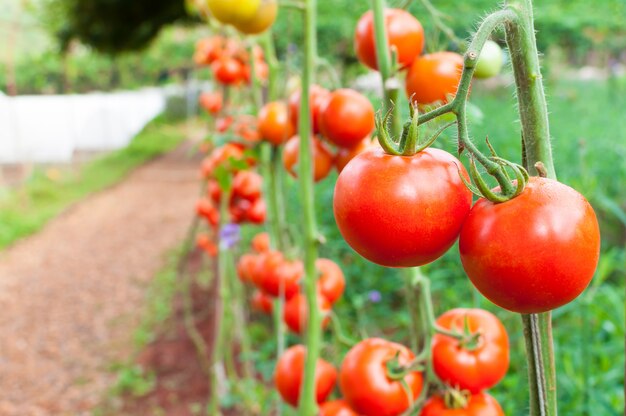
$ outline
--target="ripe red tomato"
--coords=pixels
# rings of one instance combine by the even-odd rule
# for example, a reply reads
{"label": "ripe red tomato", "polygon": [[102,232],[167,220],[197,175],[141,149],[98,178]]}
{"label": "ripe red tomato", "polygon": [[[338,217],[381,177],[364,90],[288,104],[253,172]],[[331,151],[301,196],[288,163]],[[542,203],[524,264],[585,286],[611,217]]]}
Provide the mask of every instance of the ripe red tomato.
{"label": "ripe red tomato", "polygon": [[254,280],[254,274],[257,270],[257,263],[259,260],[260,256],[256,254],[248,253],[242,255],[239,259],[236,266],[238,278],[244,283],[253,282]]}
{"label": "ripe red tomato", "polygon": [[222,84],[227,85],[235,84],[241,81],[243,74],[243,68],[241,63],[237,60],[227,56],[222,56],[211,65],[215,80]]}
{"label": "ripe red tomato", "polygon": [[374,146],[378,146],[378,140],[373,140],[369,137],[367,137],[364,139],[355,146],[350,148],[345,148],[339,147],[335,156],[335,166],[338,172],[342,171],[349,161],[359,154]]}
{"label": "ripe red tomato", "polygon": [[[330,92],[326,89],[318,85],[314,84],[310,86],[309,99],[313,131],[315,134],[319,133],[319,119],[321,112],[330,96]],[[288,101],[290,118],[292,122],[293,126],[298,126],[299,111],[301,95],[301,90],[297,90],[291,94]]]}
{"label": "ripe red tomato", "polygon": [[458,340],[452,337],[437,333],[433,338],[432,345],[432,357],[434,370],[440,379],[451,386],[475,394],[495,386],[506,374],[509,364],[509,342],[506,330],[498,318],[489,312],[481,309],[466,309],[458,308],[446,312],[436,320],[439,327],[463,333],[466,321],[471,333],[481,334],[475,345],[464,345]]}
{"label": "ripe red tomato", "polygon": [[[297,334],[301,334],[307,329],[308,315],[308,305],[305,294],[297,293],[286,302],[283,317],[287,327]],[[318,293],[317,296],[318,308],[323,317],[322,320],[322,328],[326,328],[330,320],[329,314],[331,309],[331,304],[322,294]]]}
{"label": "ripe red tomato", "polygon": [[229,116],[225,117],[221,117],[216,120],[216,130],[221,133],[225,132],[229,129],[232,124],[234,120],[232,116]]}
{"label": "ripe red tomato", "polygon": [[319,409],[319,416],[360,416],[352,410],[349,406],[345,400],[334,400],[322,404]]}
{"label": "ripe red tomato", "polygon": [[340,267],[333,260],[322,258],[318,258],[315,263],[316,268],[319,274],[317,282],[318,291],[333,305],[343,294],[345,287],[345,277]]}
{"label": "ripe red tomato", "polygon": [[259,111],[258,118],[258,130],[262,139],[266,140],[275,145],[280,145],[293,136],[295,130],[290,120],[288,112],[288,108],[286,104],[282,102],[277,101],[268,103]]}
{"label": "ripe red tomato", "polygon": [[266,204],[264,199],[258,198],[252,202],[248,210],[246,211],[245,216],[248,221],[254,224],[262,224],[265,222],[267,214],[267,209]]}
{"label": "ripe red tomato", "polygon": [[453,96],[456,94],[461,77],[463,66],[463,56],[453,52],[443,51],[425,55],[415,60],[408,71],[406,78],[406,91],[407,95],[414,103],[421,104],[431,104],[438,101],[444,102],[448,102],[448,96]]}
{"label": "ripe red tomato", "polygon": [[[403,67],[409,66],[422,52],[424,45],[424,31],[422,26],[418,20],[409,13],[401,9],[385,9],[385,24],[388,40],[388,46],[396,48],[398,59],[398,63]],[[358,59],[365,65],[374,70],[378,70],[375,41],[375,35],[372,10],[362,15],[357,24],[355,35],[355,48]]]}
{"label": "ripe red tomato", "polygon": [[597,220],[593,209],[586,199],[574,189],[551,179],[532,177],[522,194],[506,203],[494,204],[482,198],[476,202],[462,228],[459,246],[463,268],[476,288],[487,298],[500,307],[519,313],[537,313],[551,310],[568,303],[582,293],[592,279],[599,259],[600,243],[600,234]]}
{"label": "ripe red tomato", "polygon": [[262,184],[262,178],[258,173],[246,170],[237,172],[233,180],[232,187],[234,196],[246,199],[250,201],[253,201],[257,199],[261,196]]}
{"label": "ripe red tomato", "polygon": [[491,396],[486,393],[482,393],[470,396],[467,405],[462,408],[448,408],[444,400],[439,396],[433,396],[426,402],[419,416],[503,416],[505,415],[499,403]]}
{"label": "ripe red tomato", "polygon": [[[346,401],[354,411],[365,416],[397,416],[406,410],[410,404],[406,393],[400,381],[390,379],[387,375],[386,364],[398,355],[399,365],[406,365],[413,360],[414,354],[402,345],[378,338],[369,338],[358,343],[347,353],[341,367],[339,377],[341,390]],[[423,378],[420,372],[410,372],[404,379],[412,393],[414,399],[418,397],[423,387]]]}
{"label": "ripe red tomato", "polygon": [[[277,362],[275,374],[275,384],[283,400],[293,406],[297,408],[304,370],[306,354],[306,348],[302,345],[295,345],[284,352]],[[337,377],[337,371],[331,364],[321,358],[316,362],[315,381],[316,399],[318,403],[322,403],[331,393],[335,385]]]}
{"label": "ripe red tomato", "polygon": [[343,237],[352,248],[368,260],[387,267],[407,267],[420,266],[433,261],[445,253],[457,238],[471,205],[472,195],[459,177],[459,168],[467,178],[463,165],[452,155],[442,150],[430,148],[411,156],[394,156],[387,154],[378,146],[357,155],[340,174],[336,184],[333,203],[336,222]]}
{"label": "ripe red tomato", "polygon": [[211,114],[216,114],[220,112],[223,105],[223,101],[222,94],[218,92],[205,92],[200,95],[199,99],[199,103],[201,107]]}
{"label": "ripe red tomato", "polygon": [[197,201],[196,207],[196,211],[198,215],[204,217],[210,224],[214,226],[219,223],[219,212],[212,202],[206,198],[203,198]]}
{"label": "ripe red tomato", "polygon": [[206,234],[202,234],[197,237],[196,243],[197,247],[201,249],[207,254],[212,257],[216,256],[218,252],[217,246]]}
{"label": "ripe red tomato", "polygon": [[251,243],[252,247],[255,252],[260,253],[268,252],[270,249],[270,238],[268,232],[263,232],[254,236]]}
{"label": "ripe red tomato", "polygon": [[375,114],[373,106],[365,96],[354,90],[348,89],[340,89],[331,93],[321,114],[320,119],[320,130],[326,138],[338,146],[343,147],[352,147],[356,145],[372,132],[375,126]]}
{"label": "ripe red tomato", "polygon": [[[321,140],[316,137],[312,137],[313,145],[313,156],[314,181],[317,182],[326,178],[332,169],[334,158],[331,151],[328,148]],[[299,136],[294,136],[286,142],[283,152],[283,164],[285,168],[293,177],[297,177],[296,166],[299,159]]]}
{"label": "ripe red tomato", "polygon": [[252,308],[266,314],[271,314],[273,311],[273,298],[269,295],[257,289],[252,295],[251,304]]}
{"label": "ripe red tomato", "polygon": [[269,251],[260,255],[261,259],[257,263],[257,267],[255,275],[256,279],[254,282],[259,289],[272,296],[279,296],[282,283],[283,289],[286,299],[289,299],[299,292],[299,282],[302,277],[304,272],[302,262],[298,260],[288,261],[279,251]]}

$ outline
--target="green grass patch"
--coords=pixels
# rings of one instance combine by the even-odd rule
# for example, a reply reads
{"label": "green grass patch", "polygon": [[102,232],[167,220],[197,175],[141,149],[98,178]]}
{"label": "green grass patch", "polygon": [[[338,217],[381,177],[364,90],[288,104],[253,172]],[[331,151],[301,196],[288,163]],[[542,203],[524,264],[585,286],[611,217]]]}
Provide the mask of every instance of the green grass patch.
{"label": "green grass patch", "polygon": [[116,183],[126,176],[132,169],[176,147],[185,137],[182,123],[171,124],[159,117],[147,125],[131,142],[127,147],[113,152],[89,162],[77,170],[67,169],[53,172],[42,169],[36,169],[31,177],[18,189],[8,192],[0,198],[0,250],[18,240],[36,232],[49,221],[69,206],[90,194],[103,189]]}

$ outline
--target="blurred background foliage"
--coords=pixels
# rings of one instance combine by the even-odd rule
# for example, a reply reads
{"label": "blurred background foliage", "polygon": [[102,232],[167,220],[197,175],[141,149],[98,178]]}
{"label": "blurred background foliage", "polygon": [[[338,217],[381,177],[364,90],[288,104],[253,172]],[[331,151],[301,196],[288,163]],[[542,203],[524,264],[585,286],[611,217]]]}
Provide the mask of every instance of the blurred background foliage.
{"label": "blurred background foliage", "polygon": [[[194,43],[206,30],[206,25],[186,15],[183,0],[134,1],[118,0],[0,0],[0,32],[9,35],[5,44],[6,53],[0,59],[8,69],[0,72],[0,89],[6,92],[10,66],[14,66],[16,89],[21,94],[32,94],[130,88],[181,79],[190,67],[189,55]],[[622,0],[606,0],[595,2],[580,0],[547,0],[536,3],[535,17],[540,50],[547,56],[548,68],[553,61],[578,66],[589,64],[599,66],[626,59],[626,3]],[[348,78],[365,70],[356,61],[353,51],[353,32],[357,19],[370,7],[367,1],[334,0],[319,2],[318,34],[320,55],[343,69]],[[466,38],[479,19],[498,5],[496,0],[475,0],[468,2],[441,0],[435,4],[445,15],[444,20],[460,38]],[[299,12],[285,8],[281,12],[274,31],[279,54],[284,57],[287,51],[299,44],[302,33]],[[440,34],[419,1],[413,0],[408,8],[420,19],[428,34],[428,49],[452,48]],[[406,0],[389,0],[390,7],[405,4]]]}

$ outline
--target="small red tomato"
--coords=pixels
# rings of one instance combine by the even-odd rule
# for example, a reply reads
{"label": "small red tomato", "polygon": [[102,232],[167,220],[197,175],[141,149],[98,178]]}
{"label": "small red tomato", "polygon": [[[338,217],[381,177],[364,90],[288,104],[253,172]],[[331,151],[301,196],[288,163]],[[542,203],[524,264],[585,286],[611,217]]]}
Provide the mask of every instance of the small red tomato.
{"label": "small red tomato", "polygon": [[[326,178],[332,169],[334,159],[332,153],[324,143],[316,137],[312,137],[313,145],[313,157],[314,181],[317,182]],[[283,164],[285,168],[293,177],[297,177],[296,169],[299,158],[299,151],[300,141],[299,136],[294,136],[286,142],[283,152]]]}
{"label": "small red tomato", "polygon": [[465,406],[459,405],[451,408],[447,406],[444,400],[439,396],[433,396],[425,403],[423,408],[420,413],[420,416],[506,416],[498,402],[491,396],[486,393],[482,393],[470,396]]}
{"label": "small red tomato", "polygon": [[322,404],[319,409],[319,416],[360,416],[351,409],[345,400],[334,400]]}
{"label": "small red tomato", "polygon": [[273,274],[273,270],[280,266],[285,261],[284,256],[281,251],[273,250],[269,250],[266,252],[260,253],[259,256],[256,267],[256,270],[252,273],[253,279],[253,283],[261,290],[263,290],[263,282],[268,272]]}
{"label": "small red tomato", "polygon": [[411,267],[424,265],[435,260],[445,253],[454,243],[468,214],[473,196],[459,177],[459,169],[467,179],[467,173],[458,159],[443,150],[429,148],[412,156],[394,156],[387,154],[379,147],[374,147],[355,157],[340,174],[335,187],[333,207],[336,221],[341,234],[350,246],[361,255],[372,262],[389,267]]}
{"label": "small red tomato", "polygon": [[249,254],[243,254],[239,259],[236,267],[238,276],[242,282],[246,283],[254,281],[253,274],[256,273],[256,268],[259,256],[255,254],[247,253]]}
{"label": "small red tomato", "polygon": [[374,109],[370,101],[363,95],[351,89],[340,89],[331,93],[321,114],[320,121],[320,129],[324,136],[330,141],[340,147],[354,147],[374,130],[375,124],[375,116]]}
{"label": "small red tomato", "polygon": [[204,109],[211,114],[218,114],[221,110],[223,105],[223,101],[222,94],[218,92],[205,92],[200,95],[199,100],[200,106]]}
{"label": "small red tomato", "polygon": [[318,291],[333,305],[343,294],[345,287],[345,277],[340,267],[330,259],[321,258],[316,260],[315,265],[319,274],[317,282]]}
{"label": "small red tomato", "polygon": [[460,341],[452,337],[437,333],[432,339],[432,356],[434,371],[442,381],[453,387],[468,391],[473,394],[493,387],[505,376],[509,365],[509,344],[507,332],[498,318],[489,312],[481,309],[466,309],[458,308],[446,312],[437,319],[437,325],[442,328],[458,332],[462,334],[467,326],[471,334],[478,334],[478,338]]}
{"label": "small red tomato", "polygon": [[371,147],[379,146],[378,142],[375,138],[373,141],[370,137],[367,137],[353,147],[347,148],[339,147],[335,156],[334,160],[337,171],[341,172],[348,163],[351,160],[359,154],[367,150]]}
{"label": "small red tomato", "polygon": [[463,66],[463,57],[457,53],[444,51],[425,55],[416,59],[411,66],[407,74],[406,81],[406,89],[407,97],[411,98],[414,103],[421,104],[430,104],[440,101],[444,103],[448,101],[448,96],[453,96],[456,94],[461,77]]}
{"label": "small red tomato", "polygon": [[234,121],[233,117],[229,116],[225,116],[227,117],[221,117],[216,120],[216,129],[219,133],[223,133],[227,131],[230,127]]}
{"label": "small red tomato", "polygon": [[275,145],[279,145],[283,143],[293,136],[295,130],[290,120],[287,105],[283,102],[278,101],[268,103],[259,111],[257,128],[261,138]]}
{"label": "small red tomato", "polygon": [[258,234],[253,237],[251,244],[254,251],[258,253],[262,253],[266,252],[270,250],[270,238],[268,233],[264,232]]}
{"label": "small red tomato", "polygon": [[[275,373],[275,383],[276,387],[284,401],[294,407],[297,407],[300,393],[306,356],[306,348],[302,345],[295,345],[284,352],[277,362]],[[332,391],[335,385],[337,377],[337,371],[331,364],[321,358],[316,362],[315,381],[316,399],[318,403],[323,403]]]}
{"label": "small red tomato", "polygon": [[257,289],[252,295],[251,304],[253,309],[257,310],[266,314],[271,314],[273,310],[273,298],[269,295]]}
{"label": "small red tomato", "polygon": [[[289,329],[290,329],[297,334],[302,334],[307,327],[308,317],[308,305],[305,294],[297,293],[286,302],[284,312],[284,320]],[[331,305],[324,295],[318,293],[317,295],[318,309],[322,315],[322,328],[326,328],[330,320],[329,314],[331,309]]]}
{"label": "small red tomato", "polygon": [[[401,9],[392,9],[385,9],[385,26],[387,34],[388,45],[396,50],[398,62],[401,67],[408,67],[421,53],[424,46],[424,31],[420,22],[408,12]],[[358,59],[365,65],[374,70],[378,69],[376,52],[375,37],[372,11],[367,11],[358,21],[355,33],[355,48]]]}
{"label": "small red tomato", "polygon": [[262,177],[256,172],[246,170],[237,172],[232,183],[233,194],[239,197],[246,199],[250,201],[254,201],[260,197],[262,188]]}
{"label": "small red tomato", "polygon": [[210,256],[213,257],[217,255],[218,249],[216,244],[205,234],[200,234],[197,238],[196,242],[197,246]]}
{"label": "small red tomato", "polygon": [[240,62],[237,60],[227,56],[223,56],[211,64],[214,78],[220,83],[226,85],[230,85],[235,84],[241,81],[243,76],[243,68]]}
{"label": "small red tomato", "polygon": [[600,234],[595,212],[587,200],[573,188],[550,179],[532,177],[521,195],[504,203],[495,204],[484,199],[476,202],[462,228],[459,247],[463,268],[476,288],[488,299],[504,309],[524,314],[545,312],[567,304],[583,292],[591,280],[598,264],[600,248]]}
{"label": "small red tomato", "polygon": [[[396,357],[399,365],[406,365],[414,359],[413,353],[402,345],[378,338],[369,338],[358,343],[346,354],[339,374],[341,390],[346,401],[354,411],[365,416],[398,416],[408,409],[410,402],[401,381],[389,378],[387,374],[387,364]],[[403,378],[414,399],[418,397],[423,387],[423,375],[419,372],[411,372]]]}
{"label": "small red tomato", "polygon": [[267,210],[265,200],[260,197],[252,202],[250,206],[245,215],[248,221],[254,224],[262,224],[266,221]]}
{"label": "small red tomato", "polygon": [[[319,119],[321,112],[330,96],[330,92],[326,89],[318,85],[314,84],[310,86],[309,97],[311,117],[312,126],[312,130],[315,134],[319,133]],[[301,91],[297,90],[290,95],[288,103],[289,103],[289,110],[290,118],[294,127],[298,126]]]}
{"label": "small red tomato", "polygon": [[219,212],[212,202],[205,198],[203,198],[197,202],[196,207],[196,211],[198,215],[204,217],[210,224],[214,226],[219,223]]}
{"label": "small red tomato", "polygon": [[304,272],[302,262],[298,260],[288,261],[283,258],[285,257],[275,255],[274,252],[269,252],[265,256],[264,262],[259,261],[262,275],[256,283],[259,288],[265,292],[273,296],[280,296],[281,290],[281,286],[286,299],[290,299],[299,292],[299,282],[302,277]]}

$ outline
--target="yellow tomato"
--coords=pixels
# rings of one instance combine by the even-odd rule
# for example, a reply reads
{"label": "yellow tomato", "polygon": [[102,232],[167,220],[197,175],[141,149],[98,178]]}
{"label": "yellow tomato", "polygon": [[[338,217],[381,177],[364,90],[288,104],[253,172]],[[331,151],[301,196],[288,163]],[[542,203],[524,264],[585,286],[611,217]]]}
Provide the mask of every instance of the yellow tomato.
{"label": "yellow tomato", "polygon": [[255,15],[251,19],[234,23],[234,26],[241,32],[245,34],[258,34],[263,32],[269,28],[273,24],[276,19],[278,11],[278,4],[277,0],[262,0],[260,5]]}
{"label": "yellow tomato", "polygon": [[251,19],[253,18],[260,6],[262,0],[207,0],[208,7],[213,17],[223,23],[234,24]]}

